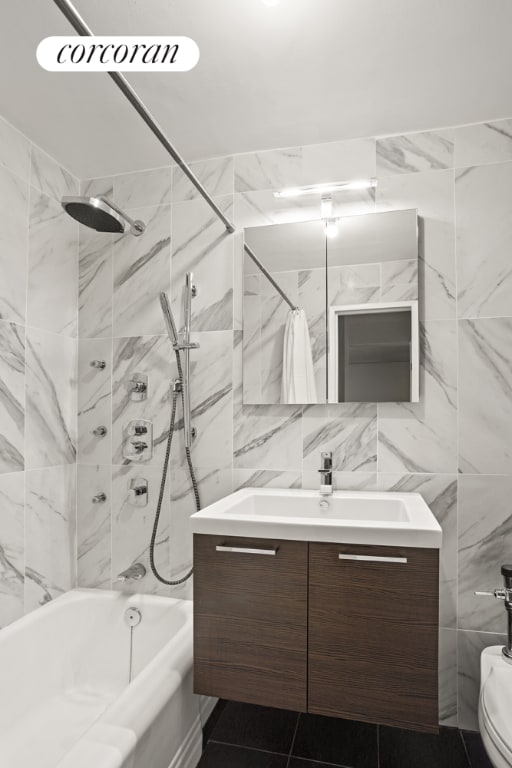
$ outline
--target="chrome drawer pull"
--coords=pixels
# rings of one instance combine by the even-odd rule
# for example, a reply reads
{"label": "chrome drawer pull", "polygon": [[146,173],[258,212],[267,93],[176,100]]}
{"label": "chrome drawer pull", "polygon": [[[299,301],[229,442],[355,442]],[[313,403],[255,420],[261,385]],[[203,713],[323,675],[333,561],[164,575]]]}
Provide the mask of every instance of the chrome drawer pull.
{"label": "chrome drawer pull", "polygon": [[403,557],[391,557],[381,556],[361,555],[357,555],[339,554],[337,558],[340,560],[363,561],[372,562],[407,563],[408,562],[407,558]]}
{"label": "chrome drawer pull", "polygon": [[263,549],[240,547],[235,547],[220,545],[216,545],[216,551],[221,552],[242,553],[246,554],[265,555],[275,556],[277,554],[278,548],[268,549]]}

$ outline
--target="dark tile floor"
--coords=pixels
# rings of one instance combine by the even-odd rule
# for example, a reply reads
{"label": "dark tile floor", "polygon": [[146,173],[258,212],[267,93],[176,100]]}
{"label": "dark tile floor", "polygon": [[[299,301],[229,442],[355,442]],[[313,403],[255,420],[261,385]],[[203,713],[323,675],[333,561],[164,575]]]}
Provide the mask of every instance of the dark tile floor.
{"label": "dark tile floor", "polygon": [[492,768],[478,734],[443,727],[437,736],[343,720],[303,714],[231,702],[219,702],[204,728],[204,752],[198,768],[473,768]]}

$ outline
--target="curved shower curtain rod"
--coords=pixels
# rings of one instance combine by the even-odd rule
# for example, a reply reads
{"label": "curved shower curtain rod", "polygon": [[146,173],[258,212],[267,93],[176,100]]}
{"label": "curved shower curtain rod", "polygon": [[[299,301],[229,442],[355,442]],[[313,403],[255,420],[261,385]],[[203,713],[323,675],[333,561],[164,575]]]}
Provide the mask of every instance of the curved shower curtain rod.
{"label": "curved shower curtain rod", "polygon": [[[223,223],[228,233],[233,234],[236,230],[235,226],[224,214],[179,153],[168,139],[164,132],[143,102],[121,72],[109,71],[108,74],[131,104],[167,152],[177,164],[205,201]],[[95,36],[92,31],[69,0],[52,0],[80,36]],[[290,300],[249,246],[244,243],[244,250],[273,286],[292,310],[298,309]]]}

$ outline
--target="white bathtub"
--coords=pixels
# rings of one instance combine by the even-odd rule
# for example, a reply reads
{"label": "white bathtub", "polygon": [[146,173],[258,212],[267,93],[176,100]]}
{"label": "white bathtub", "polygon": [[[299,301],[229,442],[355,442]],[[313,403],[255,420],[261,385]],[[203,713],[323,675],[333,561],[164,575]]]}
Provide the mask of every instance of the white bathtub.
{"label": "white bathtub", "polygon": [[[180,768],[195,768],[201,753],[200,699],[192,693],[192,602],[168,598],[93,590],[74,590],[0,631],[0,768]],[[135,606],[143,616],[140,624],[131,630],[125,622],[124,615],[129,606]],[[130,663],[130,634],[133,638]],[[205,712],[210,704],[202,702]],[[129,684],[131,662],[132,680]]]}

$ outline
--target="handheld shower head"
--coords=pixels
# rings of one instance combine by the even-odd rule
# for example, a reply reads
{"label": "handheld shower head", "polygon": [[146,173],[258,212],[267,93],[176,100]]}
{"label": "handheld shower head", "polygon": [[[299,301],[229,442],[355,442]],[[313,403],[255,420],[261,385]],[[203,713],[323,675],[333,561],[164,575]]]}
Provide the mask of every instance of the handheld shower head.
{"label": "handheld shower head", "polygon": [[121,209],[111,201],[104,197],[75,197],[67,196],[62,198],[61,204],[66,213],[80,223],[99,232],[118,233],[125,234],[128,225],[131,235],[139,236],[145,231],[145,224],[141,221],[132,219]]}
{"label": "handheld shower head", "polygon": [[170,305],[169,298],[165,292],[160,292],[159,297],[167,332],[173,348],[176,348],[179,344],[179,340],[177,330]]}

